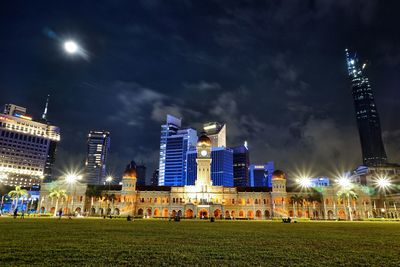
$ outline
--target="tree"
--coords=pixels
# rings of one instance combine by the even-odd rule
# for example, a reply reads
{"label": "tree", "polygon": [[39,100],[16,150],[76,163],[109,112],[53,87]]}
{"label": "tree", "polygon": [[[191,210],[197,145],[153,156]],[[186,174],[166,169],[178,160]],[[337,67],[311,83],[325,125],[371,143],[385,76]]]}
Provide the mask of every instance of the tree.
{"label": "tree", "polygon": [[86,196],[91,198],[91,209],[90,213],[92,213],[93,205],[94,201],[98,198],[100,199],[102,195],[102,191],[100,190],[98,186],[90,185],[87,187]]}
{"label": "tree", "polygon": [[343,205],[345,205],[347,199],[347,209],[349,216],[350,221],[354,220],[353,219],[351,208],[350,200],[357,199],[358,199],[358,196],[356,192],[350,187],[346,187],[348,188],[343,188],[337,192],[337,195],[340,200],[343,201]]}
{"label": "tree", "polygon": [[57,216],[58,207],[59,199],[67,197],[66,190],[57,188],[54,188],[50,190],[49,198],[56,198],[56,204],[54,212],[54,216]]}
{"label": "tree", "polygon": [[292,204],[294,204],[295,208],[293,214],[294,212],[294,217],[297,217],[297,213],[298,209],[300,203],[302,203],[302,197],[296,194],[290,197]]}
{"label": "tree", "polygon": [[16,186],[14,190],[11,190],[8,194],[12,199],[13,197],[13,203],[15,200],[15,204],[14,208],[17,208],[18,206],[19,198],[26,196],[28,196],[28,191],[24,189],[21,188],[21,186]]}

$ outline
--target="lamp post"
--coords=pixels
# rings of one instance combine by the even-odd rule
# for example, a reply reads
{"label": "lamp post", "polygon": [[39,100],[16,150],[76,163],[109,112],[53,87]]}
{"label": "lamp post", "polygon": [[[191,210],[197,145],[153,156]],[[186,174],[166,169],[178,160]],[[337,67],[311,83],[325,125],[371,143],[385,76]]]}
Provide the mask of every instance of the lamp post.
{"label": "lamp post", "polygon": [[[73,195],[71,199],[71,209],[75,208],[74,207],[74,200],[76,193],[76,182],[82,178],[82,176],[75,173],[70,173],[65,176],[65,180],[69,185],[73,186],[74,191]],[[68,208],[68,201],[67,203],[67,210]],[[71,216],[71,211],[70,214]]]}
{"label": "lamp post", "polygon": [[376,179],[375,183],[378,188],[380,194],[381,210],[380,208],[381,216],[385,216],[384,215],[386,211],[386,192],[392,185],[391,181],[390,181],[389,177],[385,176],[381,176]]}
{"label": "lamp post", "polygon": [[339,197],[343,197],[344,194],[345,198],[344,200],[343,198],[343,203],[345,207],[346,197],[347,199],[347,209],[349,216],[349,220],[351,221],[353,220],[350,202],[350,192],[353,187],[353,185],[349,178],[345,175],[344,176],[340,176],[336,181],[340,188],[340,191],[337,193],[341,193]]}
{"label": "lamp post", "polygon": [[110,186],[113,180],[113,177],[112,176],[108,176],[106,177],[106,181],[108,184],[108,189],[110,192]]}

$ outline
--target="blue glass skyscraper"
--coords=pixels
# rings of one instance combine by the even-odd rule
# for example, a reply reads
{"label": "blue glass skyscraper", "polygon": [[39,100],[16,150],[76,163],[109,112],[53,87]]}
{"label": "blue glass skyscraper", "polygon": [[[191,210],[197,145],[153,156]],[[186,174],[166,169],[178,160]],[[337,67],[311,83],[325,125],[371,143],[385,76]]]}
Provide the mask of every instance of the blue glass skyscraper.
{"label": "blue glass skyscraper", "polygon": [[255,187],[272,187],[272,174],[274,170],[274,165],[273,161],[269,161],[269,162],[263,165],[259,165],[251,164],[249,168],[249,172],[250,186]]}
{"label": "blue glass skyscraper", "polygon": [[185,185],[186,181],[187,165],[187,152],[196,149],[197,137],[197,131],[191,128],[181,129],[181,120],[170,115],[167,115],[167,120],[166,124],[161,126],[160,154],[159,171],[159,186],[180,186]]}
{"label": "blue glass skyscraper", "polygon": [[[213,185],[218,186],[233,186],[233,150],[222,147],[213,147],[211,154],[212,161],[211,162],[211,177]],[[186,185],[194,185],[196,180],[197,172],[196,161],[197,155],[197,151],[190,151],[187,155],[187,176]]]}

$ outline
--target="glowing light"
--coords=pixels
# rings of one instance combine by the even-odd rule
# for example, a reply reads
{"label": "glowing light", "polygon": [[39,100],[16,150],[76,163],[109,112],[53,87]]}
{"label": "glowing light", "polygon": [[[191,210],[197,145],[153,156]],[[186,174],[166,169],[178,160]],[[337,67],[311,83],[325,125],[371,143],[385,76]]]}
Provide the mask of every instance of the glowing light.
{"label": "glowing light", "polygon": [[64,48],[68,53],[73,54],[77,52],[79,48],[77,44],[73,41],[69,40],[64,43]]}
{"label": "glowing light", "polygon": [[106,182],[111,183],[113,181],[113,177],[112,176],[108,176],[106,179]]}
{"label": "glowing light", "polygon": [[383,177],[378,177],[375,182],[375,183],[379,189],[384,190],[389,189],[392,185],[390,179],[386,176],[381,176]]}
{"label": "glowing light", "polygon": [[353,66],[355,62],[354,61],[354,60],[351,60],[350,62]]}
{"label": "glowing light", "polygon": [[82,176],[75,173],[70,173],[65,176],[65,181],[70,184],[72,184],[81,179],[82,179]]}
{"label": "glowing light", "polygon": [[299,185],[303,188],[307,188],[312,187],[312,182],[310,178],[308,177],[301,177],[296,180]]}
{"label": "glowing light", "polygon": [[336,180],[337,184],[343,188],[348,188],[352,187],[352,184],[350,180],[347,176],[342,176],[340,177]]}

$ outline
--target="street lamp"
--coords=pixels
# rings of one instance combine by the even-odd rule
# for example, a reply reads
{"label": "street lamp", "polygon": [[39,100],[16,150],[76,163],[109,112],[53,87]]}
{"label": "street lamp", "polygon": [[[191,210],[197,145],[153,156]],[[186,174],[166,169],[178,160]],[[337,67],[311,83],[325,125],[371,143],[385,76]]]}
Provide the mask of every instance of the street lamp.
{"label": "street lamp", "polygon": [[383,201],[383,208],[381,208],[381,212],[382,216],[385,212],[386,208],[386,191],[389,190],[392,185],[391,180],[386,175],[384,176],[379,176],[375,181],[375,185],[377,186],[380,193],[380,199],[382,203]]}
{"label": "street lamp", "polygon": [[[336,194],[338,194],[338,197],[343,198],[343,196],[347,197],[347,208],[349,216],[350,221],[352,221],[353,220],[350,202],[350,196],[352,192],[351,190],[353,187],[353,185],[351,181],[347,175],[341,175],[336,179],[336,183],[340,186],[340,191]],[[345,208],[345,205],[346,199],[344,199],[343,204]]]}
{"label": "street lamp", "polygon": [[[74,188],[74,192],[73,196],[71,200],[71,207],[73,210],[74,206],[74,200],[76,193],[76,183],[77,181],[82,179],[82,175],[80,175],[76,173],[67,173],[66,177],[65,175],[65,180],[68,184],[73,186]],[[67,203],[67,209],[68,207],[68,201]]]}
{"label": "street lamp", "polygon": [[110,186],[113,180],[113,178],[111,175],[106,177],[106,182],[108,183],[109,187],[109,192],[110,190]]}
{"label": "street lamp", "polygon": [[310,178],[305,176],[301,176],[303,177],[298,178],[296,181],[301,188],[308,188],[312,187],[312,182]]}

